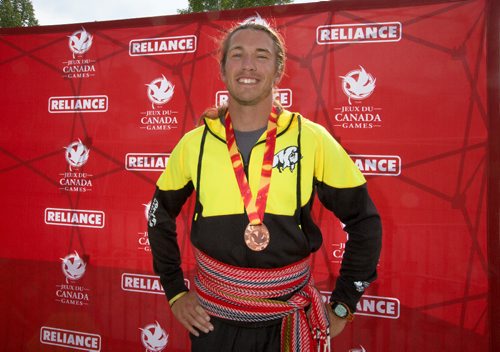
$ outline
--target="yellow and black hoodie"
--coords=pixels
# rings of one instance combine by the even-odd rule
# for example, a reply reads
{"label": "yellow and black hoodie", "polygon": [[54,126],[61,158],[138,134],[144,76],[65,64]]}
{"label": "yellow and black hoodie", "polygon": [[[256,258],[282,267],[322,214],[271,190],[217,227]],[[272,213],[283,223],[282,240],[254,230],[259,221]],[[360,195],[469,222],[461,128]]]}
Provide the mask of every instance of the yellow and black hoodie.
{"label": "yellow and black hoodie", "polygon": [[[278,118],[278,129],[269,194],[264,219],[271,235],[270,243],[267,248],[259,252],[251,251],[245,244],[243,234],[249,222],[234,173],[225,140],[225,129],[220,119],[205,119],[205,124],[185,134],[171,154],[166,169],[159,178],[156,191],[150,207],[148,230],[153,257],[154,270],[160,277],[162,285],[169,300],[186,290],[177,240],[175,220],[183,205],[195,189],[196,193],[195,213],[192,220],[191,241],[193,245],[210,256],[225,263],[242,267],[263,268],[281,267],[300,260],[319,249],[322,243],[322,236],[318,227],[312,222],[311,209],[315,191],[324,206],[335,214],[345,226],[344,230],[349,233],[339,277],[331,299],[346,303],[354,312],[365,287],[376,278],[376,269],[381,247],[381,225],[378,213],[368,194],[364,177],[344,150],[328,132],[325,128],[297,114],[284,110]],[[253,195],[258,190],[265,143],[265,132],[252,149],[246,173]]]}

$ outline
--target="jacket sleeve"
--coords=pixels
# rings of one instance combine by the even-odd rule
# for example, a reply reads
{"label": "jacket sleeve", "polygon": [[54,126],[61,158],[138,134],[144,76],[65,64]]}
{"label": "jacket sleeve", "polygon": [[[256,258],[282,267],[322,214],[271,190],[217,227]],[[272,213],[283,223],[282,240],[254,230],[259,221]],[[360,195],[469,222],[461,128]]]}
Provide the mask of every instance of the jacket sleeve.
{"label": "jacket sleeve", "polygon": [[316,185],[318,197],[324,206],[335,214],[345,226],[344,230],[348,235],[339,276],[331,297],[331,301],[339,301],[348,305],[352,312],[356,312],[356,305],[365,290],[377,277],[377,266],[381,249],[382,226],[379,214],[369,195],[364,177],[345,151],[340,145],[326,130],[322,130],[320,141],[316,156]]}
{"label": "jacket sleeve", "polygon": [[176,218],[180,212],[184,204],[193,191],[193,184],[189,175],[184,167],[184,153],[181,139],[181,141],[174,149],[168,161],[167,167],[158,180],[148,216],[148,233],[153,259],[153,269],[160,277],[160,281],[164,290],[168,300],[170,300],[180,293],[188,290],[184,282],[184,276],[180,266],[181,262],[180,251],[177,239],[176,222]]}

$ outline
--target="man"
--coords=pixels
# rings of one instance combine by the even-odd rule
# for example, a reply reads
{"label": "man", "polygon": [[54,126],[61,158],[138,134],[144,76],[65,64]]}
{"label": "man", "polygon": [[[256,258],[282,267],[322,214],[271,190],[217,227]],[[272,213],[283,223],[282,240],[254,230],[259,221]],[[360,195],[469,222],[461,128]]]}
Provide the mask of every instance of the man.
{"label": "man", "polygon": [[[227,107],[206,113],[205,124],[186,134],[172,152],[166,169],[159,179],[149,214],[149,237],[152,250],[154,269],[159,275],[174,316],[191,333],[192,351],[312,351],[329,349],[331,337],[338,335],[352,318],[356,305],[364,290],[375,278],[381,245],[381,227],[379,215],[368,194],[364,178],[343,149],[324,128],[294,113],[284,110],[273,99],[273,91],[283,75],[285,60],[284,46],[280,37],[261,17],[239,24],[228,33],[221,46],[221,76],[230,96]],[[322,203],[340,219],[349,235],[339,276],[329,304],[324,305],[311,277],[310,257],[322,244],[321,233],[310,217],[315,191]],[[191,232],[191,238],[197,262],[197,272],[193,291],[185,286],[176,234],[175,219],[192,190],[196,190],[196,203]]]}

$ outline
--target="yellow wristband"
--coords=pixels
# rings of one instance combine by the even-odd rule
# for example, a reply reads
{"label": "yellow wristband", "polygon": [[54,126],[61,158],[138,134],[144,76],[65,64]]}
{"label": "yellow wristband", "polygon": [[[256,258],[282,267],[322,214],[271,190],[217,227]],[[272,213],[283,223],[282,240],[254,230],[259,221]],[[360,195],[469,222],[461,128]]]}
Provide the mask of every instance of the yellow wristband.
{"label": "yellow wristband", "polygon": [[169,303],[170,307],[180,298],[186,294],[188,293],[188,291],[184,291],[180,293],[175,296],[171,299],[170,298]]}

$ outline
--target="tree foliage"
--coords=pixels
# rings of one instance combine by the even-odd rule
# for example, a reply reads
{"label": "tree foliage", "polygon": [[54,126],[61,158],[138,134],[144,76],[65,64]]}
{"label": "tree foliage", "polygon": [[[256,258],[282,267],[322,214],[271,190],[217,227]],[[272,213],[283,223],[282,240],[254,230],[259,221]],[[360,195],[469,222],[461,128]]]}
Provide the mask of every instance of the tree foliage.
{"label": "tree foliage", "polygon": [[195,12],[215,11],[224,10],[253,7],[264,6],[279,5],[288,4],[292,2],[292,0],[189,0],[189,4],[187,9],[178,10],[179,13],[184,14]]}
{"label": "tree foliage", "polygon": [[38,22],[35,16],[34,11],[31,0],[0,0],[0,28],[14,27],[29,26],[37,26]]}

